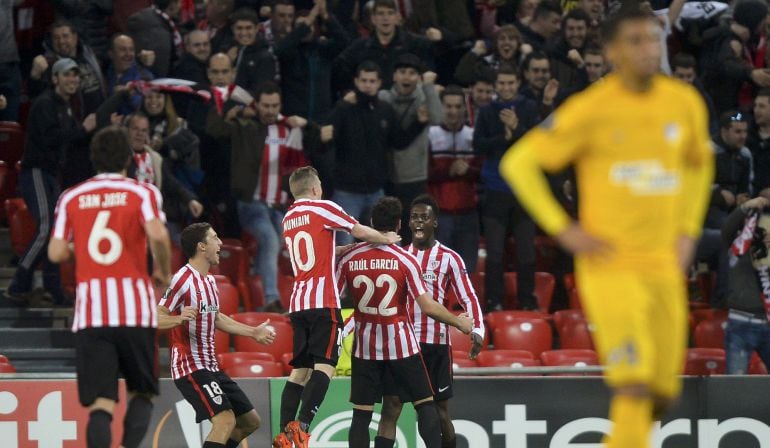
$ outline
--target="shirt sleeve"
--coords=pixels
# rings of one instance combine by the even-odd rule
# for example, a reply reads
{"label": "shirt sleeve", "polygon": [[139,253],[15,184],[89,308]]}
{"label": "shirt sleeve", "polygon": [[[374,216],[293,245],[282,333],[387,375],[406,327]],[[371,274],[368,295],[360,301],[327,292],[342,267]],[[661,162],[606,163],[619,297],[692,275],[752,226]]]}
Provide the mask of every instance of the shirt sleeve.
{"label": "shirt sleeve", "polygon": [[422,271],[418,263],[411,254],[407,254],[404,264],[407,289],[410,297],[415,298],[427,292],[427,290],[422,277]]}
{"label": "shirt sleeve", "polygon": [[580,153],[586,150],[586,137],[590,130],[586,127],[585,107],[580,99],[585,97],[579,96],[570,100],[545,120],[539,127],[532,130],[507,151],[500,164],[500,173],[512,188],[518,192],[517,196],[529,213],[548,234],[558,234],[568,226],[570,218],[553,195],[543,170],[551,173],[560,171],[579,157]]}
{"label": "shirt sleeve", "polygon": [[347,286],[347,262],[349,259],[349,257],[344,257],[338,261],[335,271],[335,283],[338,291],[341,296],[344,293]]}
{"label": "shirt sleeve", "polygon": [[459,300],[460,304],[473,320],[474,324],[473,332],[484,338],[485,334],[485,329],[483,320],[483,316],[477,295],[472,285],[463,261],[457,254],[451,254],[449,266],[450,272],[450,286],[454,291]]}
{"label": "shirt sleeve", "polygon": [[321,215],[325,222],[325,227],[328,229],[338,230],[339,229],[350,232],[358,222],[356,219],[346,213],[340,206],[333,202],[329,201],[325,201],[321,207]]}
{"label": "shirt sleeve", "polygon": [[142,217],[145,223],[155,219],[159,219],[165,223],[166,219],[165,213],[163,211],[163,199],[160,190],[152,184],[142,184],[143,187],[147,189],[149,194],[143,196],[141,206]]}
{"label": "shirt sleeve", "polygon": [[58,239],[69,241],[71,234],[71,222],[68,216],[67,209],[67,205],[69,204],[68,195],[62,195],[57,203],[55,210],[55,217],[52,237]]}
{"label": "shirt sleeve", "polygon": [[159,305],[167,308],[172,312],[174,312],[182,307],[186,300],[185,299],[189,294],[191,283],[188,275],[184,275],[184,270],[179,272],[173,277],[170,285],[159,302]]}

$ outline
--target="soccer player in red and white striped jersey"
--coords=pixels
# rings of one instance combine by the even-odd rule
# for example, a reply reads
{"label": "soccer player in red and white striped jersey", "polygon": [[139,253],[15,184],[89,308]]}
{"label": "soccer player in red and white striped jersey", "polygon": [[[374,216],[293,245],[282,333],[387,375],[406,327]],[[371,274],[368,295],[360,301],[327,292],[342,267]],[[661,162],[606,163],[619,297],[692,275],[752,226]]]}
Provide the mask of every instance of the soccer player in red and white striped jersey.
{"label": "soccer player in red and white striped jersey", "polygon": [[158,305],[159,329],[172,329],[172,375],[177,387],[196,412],[196,421],[211,420],[212,428],[202,448],[236,448],[244,438],[259,428],[260,418],[250,401],[234,381],[219,369],[216,358],[215,344],[216,328],[231,334],[254,338],[258,343],[271,344],[275,335],[267,320],[255,328],[241,323],[218,311],[220,306],[217,286],[213,276],[209,274],[210,267],[219,264],[219,254],[222,242],[208,223],[196,223],[185,228],[181,234],[182,251],[188,258],[188,263],[174,275],[171,285]]}
{"label": "soccer player in red and white striped jersey", "polygon": [[111,420],[118,394],[118,373],[125,378],[130,397],[124,422],[123,447],[132,448],[140,444],[148,426],[152,407],[151,398],[158,393],[157,350],[155,338],[157,323],[153,285],[147,270],[147,248],[148,242],[159,268],[156,279],[159,286],[167,287],[170,276],[170,245],[164,217],[160,192],[152,185],[142,184],[126,177],[126,170],[131,160],[132,153],[126,132],[118,127],[110,126],[96,133],[91,143],[91,159],[98,175],[65,191],[58,200],[53,233],[48,248],[48,256],[52,262],[59,263],[75,257],[77,287],[73,326],[76,336],[76,356],[79,396],[82,405],[90,408],[90,413],[87,431],[89,448],[111,446]]}
{"label": "soccer player in red and white striped jersey", "polygon": [[[428,372],[420,354],[420,348],[411,324],[408,309],[411,301],[418,303],[425,313],[466,333],[472,329],[472,322],[468,317],[454,315],[431,297],[423,282],[420,266],[414,256],[396,245],[373,245],[362,243],[355,246],[340,260],[338,276],[340,291],[346,287],[353,296],[355,324],[355,349],[352,360],[351,395],[354,411],[349,437],[349,447],[354,448],[370,447],[369,429],[374,403],[381,401],[383,394],[396,393],[414,404],[418,417],[419,432],[427,448],[441,448],[441,425]],[[398,198],[386,197],[377,202],[372,210],[372,223],[375,229],[385,232],[398,231],[400,226],[401,206]],[[397,384],[389,384],[390,377]]]}
{"label": "soccer player in red and white striped jersey", "polygon": [[[282,395],[280,424],[284,432],[277,435],[273,443],[276,448],[288,447],[307,448],[309,426],[324,398],[337,363],[341,346],[342,319],[340,311],[339,294],[335,284],[335,259],[337,250],[334,245],[336,231],[344,231],[361,240],[381,244],[388,244],[400,241],[400,237],[394,232],[382,233],[359,223],[331,201],[322,200],[323,190],[316,170],[310,166],[297,169],[290,177],[290,189],[296,201],[288,210],[282,223],[284,241],[289,252],[295,278],[290,307],[290,317],[294,332],[292,370]],[[301,398],[302,406],[297,413]]]}
{"label": "soccer player in red and white striped jersey", "polygon": [[[439,207],[434,199],[428,195],[421,195],[414,199],[411,205],[409,225],[413,236],[413,242],[405,249],[415,256],[420,266],[427,289],[438,303],[447,306],[447,293],[452,290],[473,322],[472,347],[469,357],[473,360],[481,350],[485,332],[480,305],[461,258],[458,254],[436,240],[435,233],[438,226]],[[422,355],[430,374],[441,419],[442,433],[442,447],[455,447],[456,443],[454,428],[449,411],[448,401],[453,395],[453,366],[450,336],[446,325],[430,317],[416,302],[410,309],[412,321],[419,341]],[[379,446],[393,446],[395,436],[396,422],[401,411],[402,404],[397,396],[389,396],[384,399],[383,417],[380,421],[378,435],[384,439]]]}

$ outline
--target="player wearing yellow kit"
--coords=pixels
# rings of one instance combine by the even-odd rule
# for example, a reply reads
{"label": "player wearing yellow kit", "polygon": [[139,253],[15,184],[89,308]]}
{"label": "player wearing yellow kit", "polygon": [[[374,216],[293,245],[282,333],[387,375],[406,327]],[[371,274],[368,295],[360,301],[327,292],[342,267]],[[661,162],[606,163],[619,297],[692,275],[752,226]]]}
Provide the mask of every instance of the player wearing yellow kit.
{"label": "player wearing yellow kit", "polygon": [[[658,74],[660,58],[659,29],[655,19],[626,1],[618,14],[608,20],[604,35],[607,55],[616,71],[581,94],[575,95],[539,127],[522,138],[502,159],[500,171],[534,219],[576,256],[576,273],[586,314],[595,327],[594,339],[601,359],[607,368],[606,380],[614,393],[609,412],[615,428],[607,439],[609,448],[647,447],[654,411],[662,411],[681,391],[680,377],[687,341],[687,305],[683,271],[690,263],[696,239],[700,233],[713,175],[713,158],[707,128],[707,111],[698,93],[690,86]],[[557,172],[571,164],[576,168],[580,201],[579,223],[572,221],[551,194],[542,171]]]}

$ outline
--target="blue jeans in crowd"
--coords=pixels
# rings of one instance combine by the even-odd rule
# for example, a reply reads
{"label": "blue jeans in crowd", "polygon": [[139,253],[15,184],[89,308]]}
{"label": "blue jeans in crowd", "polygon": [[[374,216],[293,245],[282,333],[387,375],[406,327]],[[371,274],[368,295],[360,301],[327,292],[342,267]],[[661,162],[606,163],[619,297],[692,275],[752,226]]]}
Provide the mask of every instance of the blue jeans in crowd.
{"label": "blue jeans in crowd", "polygon": [[[333,195],[332,200],[340,206],[349,215],[357,219],[361,224],[370,225],[370,212],[375,203],[385,195],[382,189],[372,193],[356,193],[348,192],[337,189]],[[345,232],[337,232],[336,237],[336,245],[343,245],[353,243],[353,237]]]}
{"label": "blue jeans in crowd", "polygon": [[0,95],[4,95],[7,100],[7,106],[4,110],[0,110],[0,121],[18,121],[20,102],[20,95],[22,82],[20,70],[18,62],[7,62],[5,63],[0,63]]}
{"label": "blue jeans in crowd", "polygon": [[752,322],[746,322],[737,320],[732,318],[728,318],[725,334],[726,362],[726,374],[747,374],[753,352],[756,352],[764,363],[766,367],[770,368],[770,324],[766,321],[762,322],[762,319],[756,319]]}
{"label": "blue jeans in crowd", "polygon": [[450,214],[440,213],[439,218],[437,232],[437,239],[443,244],[457,252],[463,260],[466,266],[466,269],[469,274],[475,272],[478,258],[478,251],[480,236],[480,218],[478,212],[474,211],[467,214]]}
{"label": "blue jeans in crowd", "polygon": [[254,262],[255,273],[261,276],[264,290],[266,304],[280,299],[277,282],[278,270],[278,257],[281,249],[282,239],[281,223],[284,215],[282,211],[269,207],[266,203],[259,201],[246,202],[237,201],[240,226],[257,239],[259,246]]}

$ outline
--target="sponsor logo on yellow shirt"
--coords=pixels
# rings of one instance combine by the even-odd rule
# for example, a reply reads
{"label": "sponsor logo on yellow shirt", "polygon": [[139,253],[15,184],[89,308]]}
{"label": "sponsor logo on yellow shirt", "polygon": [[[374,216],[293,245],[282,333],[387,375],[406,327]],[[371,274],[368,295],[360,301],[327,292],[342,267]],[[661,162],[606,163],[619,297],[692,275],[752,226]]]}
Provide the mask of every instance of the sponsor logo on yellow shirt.
{"label": "sponsor logo on yellow shirt", "polygon": [[667,195],[676,193],[680,186],[680,176],[678,172],[666,170],[658,160],[641,160],[637,161],[624,161],[613,164],[610,170],[610,181],[615,185],[628,187],[634,195]]}

